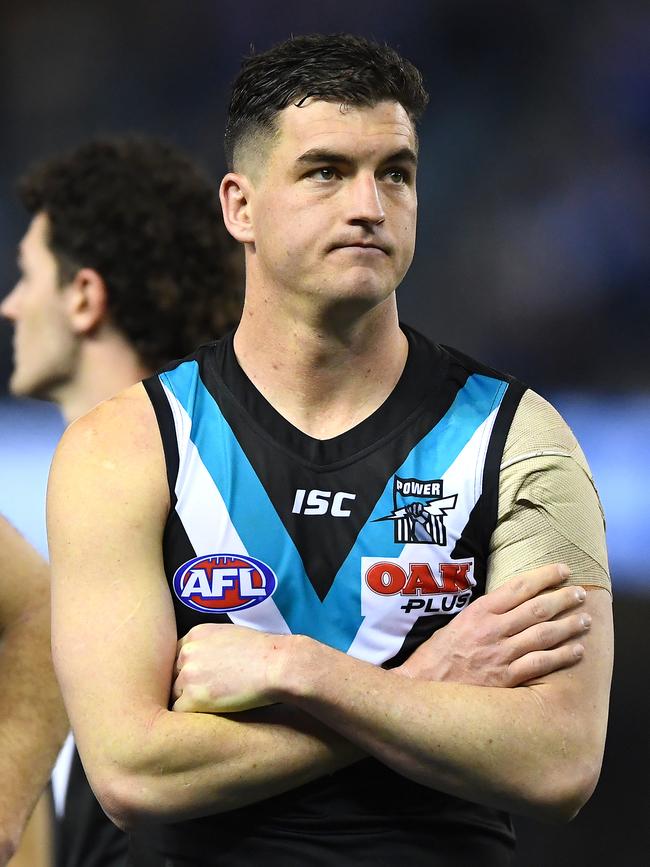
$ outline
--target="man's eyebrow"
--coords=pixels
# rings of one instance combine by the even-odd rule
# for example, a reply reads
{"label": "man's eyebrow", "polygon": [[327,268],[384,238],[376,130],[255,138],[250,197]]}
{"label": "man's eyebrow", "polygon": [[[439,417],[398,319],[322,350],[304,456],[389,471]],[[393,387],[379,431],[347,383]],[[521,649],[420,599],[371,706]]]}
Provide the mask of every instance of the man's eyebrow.
{"label": "man's eyebrow", "polygon": [[305,152],[297,158],[296,163],[306,164],[337,163],[339,164],[344,163],[348,164],[352,162],[350,158],[340,153],[320,148],[314,148]]}
{"label": "man's eyebrow", "polygon": [[408,163],[415,167],[418,162],[417,155],[415,151],[409,147],[405,147],[390,155],[384,162],[387,163],[397,162]]}
{"label": "man's eyebrow", "polygon": [[[350,164],[354,161],[347,155],[326,149],[320,148],[314,148],[305,152],[297,158],[296,162],[300,164],[306,164],[310,165],[327,163],[336,164]],[[417,156],[414,150],[409,147],[404,147],[391,154],[382,161],[385,164],[395,162],[405,162],[415,166],[417,165]]]}

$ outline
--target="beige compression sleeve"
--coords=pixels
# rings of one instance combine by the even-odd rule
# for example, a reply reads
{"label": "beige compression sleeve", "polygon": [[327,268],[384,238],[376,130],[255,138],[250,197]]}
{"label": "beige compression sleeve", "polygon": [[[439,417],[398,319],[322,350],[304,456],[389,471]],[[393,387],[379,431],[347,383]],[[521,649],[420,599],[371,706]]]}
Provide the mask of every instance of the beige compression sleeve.
{"label": "beige compression sleeve", "polygon": [[566,562],[573,572],[569,583],[604,587],[611,590],[605,542],[604,515],[591,473],[582,450],[570,429],[556,410],[535,392],[526,391],[513,420],[504,451],[500,474],[498,520],[492,536],[488,564],[487,592],[495,589],[516,574],[550,562]]}

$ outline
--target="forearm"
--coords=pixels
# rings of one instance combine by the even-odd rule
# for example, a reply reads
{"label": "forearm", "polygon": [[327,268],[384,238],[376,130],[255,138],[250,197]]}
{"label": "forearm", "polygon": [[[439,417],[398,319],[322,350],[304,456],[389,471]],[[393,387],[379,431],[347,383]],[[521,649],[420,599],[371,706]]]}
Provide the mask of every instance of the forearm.
{"label": "forearm", "polygon": [[3,784],[0,793],[0,830],[3,845],[16,846],[25,824],[48,779],[57,754],[68,729],[67,719],[51,660],[50,643],[49,604],[31,609],[4,629],[0,649],[0,664],[3,674],[0,695],[0,778]]}
{"label": "forearm", "polygon": [[513,689],[490,688],[450,683],[433,683],[407,679],[346,656],[301,636],[285,655],[287,662],[283,675],[283,699],[322,721],[404,776],[459,797],[503,809],[540,816],[570,818],[588,796],[594,776],[590,750],[584,750],[584,735],[572,714],[546,705],[543,685]]}
{"label": "forearm", "polygon": [[177,713],[160,709],[146,725],[142,720],[135,734],[117,739],[104,750],[82,756],[89,766],[91,779],[104,807],[116,823],[126,828],[153,822],[171,822],[235,809],[290,790],[351,764],[362,756],[361,750],[313,719],[293,708],[277,706],[229,716],[195,713]]}

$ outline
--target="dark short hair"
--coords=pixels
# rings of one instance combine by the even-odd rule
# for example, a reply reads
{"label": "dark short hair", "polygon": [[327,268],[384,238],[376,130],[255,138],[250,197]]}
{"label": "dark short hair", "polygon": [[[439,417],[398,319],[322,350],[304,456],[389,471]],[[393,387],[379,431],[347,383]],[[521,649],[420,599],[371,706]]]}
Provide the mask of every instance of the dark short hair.
{"label": "dark short hair", "polygon": [[402,105],[415,125],[427,105],[428,96],[423,86],[422,77],[417,68],[390,47],[367,39],[347,34],[311,35],[294,37],[260,54],[252,54],[244,60],[241,70],[234,83],[228,114],[225,136],[225,151],[229,168],[233,168],[236,149],[240,143],[256,134],[272,134],[276,132],[277,114],[291,104],[297,104],[310,97],[351,106],[373,106],[383,100],[396,101]]}
{"label": "dark short hair", "polygon": [[69,283],[82,266],[95,269],[106,283],[110,316],[146,366],[154,370],[169,360],[184,356],[202,343],[218,337],[235,325],[240,314],[242,273],[239,249],[224,228],[215,187],[185,155],[166,143],[143,137],[130,136],[92,141],[67,154],[50,159],[34,167],[17,183],[20,197],[30,214],[46,213],[49,224],[48,244],[58,263],[60,284]]}

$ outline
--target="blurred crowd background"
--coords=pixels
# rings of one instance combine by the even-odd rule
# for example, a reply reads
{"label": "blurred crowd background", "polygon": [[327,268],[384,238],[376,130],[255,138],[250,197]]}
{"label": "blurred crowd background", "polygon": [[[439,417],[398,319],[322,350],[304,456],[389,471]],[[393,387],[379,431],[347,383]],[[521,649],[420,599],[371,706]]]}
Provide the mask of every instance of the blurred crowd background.
{"label": "blurred crowd background", "polygon": [[[228,85],[251,46],[262,50],[294,33],[350,31],[390,42],[422,69],[432,99],[420,131],[420,220],[416,260],[399,294],[402,317],[430,336],[513,373],[556,403],[574,428],[590,460],[605,507],[617,604],[618,658],[610,741],[602,787],[574,826],[551,834],[558,848],[551,861],[539,854],[538,841],[551,833],[522,823],[522,865],[603,863],[609,850],[625,865],[643,864],[650,848],[639,806],[648,801],[643,784],[649,769],[646,731],[650,713],[639,660],[647,659],[650,574],[643,552],[649,536],[650,488],[650,292],[650,4],[645,0],[406,0],[332,0],[327,4],[223,0],[2,0],[0,28],[0,295],[16,280],[15,250],[28,222],[12,190],[16,179],[32,162],[75,145],[96,134],[136,131],[160,136],[184,148],[215,176],[215,185],[224,168],[221,143]],[[62,425],[54,409],[0,396],[0,507],[42,548],[42,504],[47,465]],[[11,328],[0,324],[0,395],[5,393],[11,365]]]}

